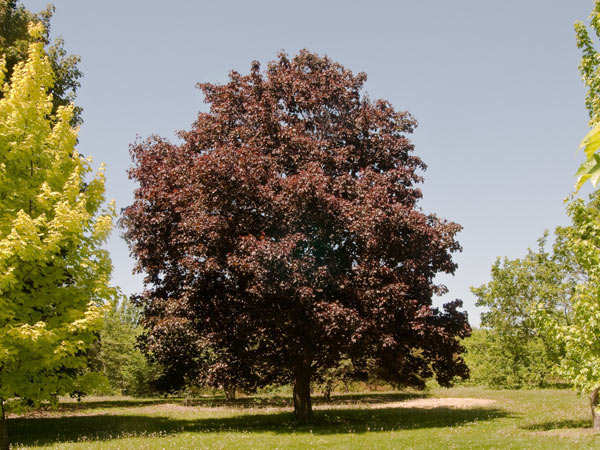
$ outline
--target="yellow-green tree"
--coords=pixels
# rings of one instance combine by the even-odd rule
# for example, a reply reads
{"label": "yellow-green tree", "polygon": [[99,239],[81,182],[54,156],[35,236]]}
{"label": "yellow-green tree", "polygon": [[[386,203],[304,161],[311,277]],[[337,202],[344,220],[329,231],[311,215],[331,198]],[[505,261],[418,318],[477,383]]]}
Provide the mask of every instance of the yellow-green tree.
{"label": "yellow-green tree", "polygon": [[[582,50],[582,57],[579,67],[582,79],[587,88],[586,105],[590,117],[589,124],[591,129],[581,142],[581,147],[585,150],[586,160],[581,165],[576,175],[577,179],[575,190],[578,191],[588,179],[595,188],[600,180],[600,155],[598,151],[600,147],[600,53],[596,51],[593,40],[586,26],[581,22],[577,22],[575,26],[577,47]],[[590,26],[596,36],[600,38],[600,0],[596,0],[595,6],[590,15]]]}
{"label": "yellow-green tree", "polygon": [[[600,191],[596,190],[587,203],[580,199],[572,199],[566,209],[573,225],[564,228],[561,232],[566,248],[571,254],[575,263],[583,273],[582,282],[578,284],[571,298],[571,310],[568,322],[559,323],[546,310],[541,303],[536,314],[539,327],[550,336],[552,341],[563,346],[564,354],[557,369],[560,376],[581,392],[590,394],[590,403],[594,429],[600,431]],[[600,52],[596,51],[593,40],[587,27],[578,21],[575,25],[577,44],[583,53],[579,68],[584,82],[587,87],[586,106],[590,117],[589,124],[591,129],[581,143],[587,157],[577,172],[576,193],[588,180],[597,188],[600,179]],[[590,27],[596,37],[600,37],[600,0],[596,0],[594,8],[590,15]]]}
{"label": "yellow-green tree", "polygon": [[[6,66],[6,78],[10,78],[16,65],[27,58],[28,48],[33,39],[28,32],[28,24],[32,22],[43,24],[45,30],[41,38],[44,43],[44,47],[55,75],[55,80],[51,90],[53,97],[53,113],[57,110],[58,106],[66,106],[73,102],[83,73],[78,69],[79,56],[69,54],[65,51],[63,38],[59,37],[51,43],[50,36],[51,19],[55,9],[53,5],[49,4],[46,9],[38,13],[31,12],[24,7],[20,0],[0,0],[0,52],[4,57]],[[76,125],[81,123],[81,107],[75,106],[71,124]]]}
{"label": "yellow-green tree", "polygon": [[582,281],[576,286],[571,299],[571,310],[567,321],[557,321],[542,304],[538,305],[537,318],[539,326],[552,342],[563,347],[563,355],[560,359],[557,372],[560,377],[571,384],[579,391],[590,395],[590,403],[594,429],[600,430],[600,191],[595,191],[587,203],[580,199],[576,199],[569,204],[567,210],[572,222],[569,227],[560,228],[559,232],[565,244],[565,248],[571,253],[574,262],[582,272]]}
{"label": "yellow-green tree", "polygon": [[108,302],[117,292],[108,284],[112,267],[108,254],[101,246],[110,232],[115,213],[113,205],[105,206],[103,168],[88,181],[86,177],[91,170],[89,161],[80,157],[76,150],[77,132],[71,125],[73,106],[61,106],[53,114],[53,99],[50,93],[55,77],[41,40],[44,30],[41,24],[29,26],[34,41],[29,47],[27,60],[16,65],[10,81],[3,83],[0,104],[0,448],[8,449],[4,402],[20,398],[35,402],[51,400],[73,388],[76,374],[85,364],[85,352],[93,340]]}

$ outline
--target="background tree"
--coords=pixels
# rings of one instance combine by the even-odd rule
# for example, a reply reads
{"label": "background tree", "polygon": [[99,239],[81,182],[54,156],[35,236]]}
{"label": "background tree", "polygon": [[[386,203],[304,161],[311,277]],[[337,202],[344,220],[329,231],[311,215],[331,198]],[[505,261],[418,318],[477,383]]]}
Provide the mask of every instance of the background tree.
{"label": "background tree", "polygon": [[30,28],[34,43],[30,44],[26,62],[16,64],[10,83],[4,84],[0,108],[0,433],[3,449],[8,449],[4,404],[6,400],[20,397],[35,402],[51,399],[74,388],[74,374],[85,366],[85,351],[93,341],[107,300],[115,296],[115,289],[108,286],[111,264],[107,252],[99,248],[111,231],[114,206],[101,210],[104,199],[104,176],[102,168],[88,184],[83,181],[90,171],[89,162],[81,158],[75,150],[77,132],[71,125],[73,108],[60,106],[53,116],[53,97],[49,92],[54,80],[51,64],[43,49],[43,27],[40,23]]}
{"label": "background tree", "polygon": [[155,390],[154,385],[161,372],[161,368],[148,362],[145,356],[138,347],[138,338],[142,332],[140,321],[140,312],[129,300],[123,298],[118,302],[114,303],[103,319],[102,327],[99,332],[99,338],[90,349],[88,353],[88,367],[92,373],[96,373],[104,375],[108,383],[109,392],[137,396],[153,394]]}
{"label": "background tree", "polygon": [[[325,401],[330,401],[331,397],[331,393],[338,383],[342,383],[347,391],[348,389],[348,383],[357,378],[357,373],[350,359],[346,358],[340,360],[336,366],[332,367],[328,367],[322,370],[322,373],[317,374],[321,387]],[[363,379],[367,379],[366,374],[361,374]]]}
{"label": "background tree", "polygon": [[[51,17],[54,11],[54,6],[48,5],[47,9],[37,14],[30,12],[16,0],[0,0],[0,54],[5,55],[6,79],[10,79],[14,69],[17,64],[26,60],[30,43],[34,42],[28,31],[28,23],[41,23],[44,27],[43,33],[38,39],[43,43],[55,76],[55,81],[50,91],[53,95],[53,114],[57,111],[58,107],[71,105],[74,100],[76,92],[80,86],[79,79],[83,76],[77,65],[80,60],[79,56],[73,55],[68,55],[64,48],[64,40],[60,37],[51,43],[49,38]],[[72,125],[76,125],[82,122],[81,115],[82,109],[78,106],[70,106],[73,108]]]}
{"label": "background tree", "polygon": [[327,58],[303,51],[291,60],[283,53],[262,73],[256,61],[246,77],[232,71],[227,85],[200,84],[211,112],[200,114],[191,131],[179,134],[185,142],[178,147],[156,137],[132,146],[134,165],[129,175],[139,183],[134,204],[125,210],[123,224],[138,270],[146,273],[146,290],[137,300],[143,307],[147,347],[169,368],[177,367],[178,377],[206,372],[201,356],[207,347],[243,363],[244,373],[236,373],[238,379],[256,385],[293,382],[295,418],[305,423],[311,416],[310,381],[322,368],[335,367],[342,358],[350,358],[357,369],[373,360],[386,378],[402,385],[423,386],[426,379],[434,375],[442,385],[448,385],[455,375],[467,377],[459,340],[470,332],[465,313],[459,312],[460,300],[446,304],[443,312],[431,306],[432,296],[446,289],[432,282],[438,272],[454,273],[451,253],[460,249],[454,237],[461,226],[421,212],[417,205],[422,192],[414,185],[422,180],[416,170],[425,168],[407,137],[417,123],[408,113],[395,111],[386,100],[371,101],[360,94],[367,75],[355,74]]}
{"label": "background tree", "polygon": [[477,288],[470,288],[477,298],[477,306],[487,308],[481,315],[481,327],[486,331],[470,337],[475,341],[466,344],[471,353],[467,359],[470,368],[476,367],[474,371],[478,380],[494,387],[514,388],[544,386],[563,352],[556,344],[553,338],[544,334],[536,324],[535,311],[541,307],[559,323],[568,323],[571,307],[571,299],[577,286],[582,280],[581,270],[573,260],[573,256],[566,246],[563,233],[559,227],[553,253],[548,253],[545,248],[547,233],[539,241],[538,251],[529,250],[525,257],[512,260],[498,258],[491,270],[491,281]]}
{"label": "background tree", "polygon": [[465,350],[464,358],[466,363],[469,368],[469,379],[466,383],[481,384],[494,386],[490,379],[489,375],[493,373],[491,365],[493,359],[488,354],[489,349],[488,336],[489,331],[487,329],[473,328],[470,336],[464,339],[463,343]]}

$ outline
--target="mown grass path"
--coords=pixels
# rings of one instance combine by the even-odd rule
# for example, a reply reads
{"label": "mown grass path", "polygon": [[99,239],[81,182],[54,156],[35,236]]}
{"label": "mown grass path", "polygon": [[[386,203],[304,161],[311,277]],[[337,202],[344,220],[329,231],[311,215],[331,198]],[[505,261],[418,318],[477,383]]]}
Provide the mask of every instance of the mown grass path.
{"label": "mown grass path", "polygon": [[311,426],[296,426],[291,419],[289,399],[276,396],[238,399],[233,406],[217,398],[203,398],[185,406],[179,399],[150,400],[120,399],[61,404],[58,411],[49,411],[9,419],[9,430],[12,442],[19,444],[12,448],[65,450],[102,449],[194,450],[207,449],[340,449],[562,449],[600,449],[600,436],[587,429],[591,424],[587,400],[567,390],[496,391],[479,388],[436,389],[426,395],[415,393],[371,393],[334,396],[330,404],[315,402],[315,420]]}

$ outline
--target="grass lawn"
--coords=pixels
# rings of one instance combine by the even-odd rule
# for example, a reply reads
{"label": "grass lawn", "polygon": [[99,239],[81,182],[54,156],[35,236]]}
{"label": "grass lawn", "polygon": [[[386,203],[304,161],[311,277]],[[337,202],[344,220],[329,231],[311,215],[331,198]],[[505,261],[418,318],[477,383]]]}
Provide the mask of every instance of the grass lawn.
{"label": "grass lawn", "polygon": [[296,426],[291,419],[289,399],[275,396],[241,398],[231,405],[218,398],[203,398],[185,406],[180,399],[89,399],[80,403],[62,402],[57,411],[47,411],[9,418],[9,431],[13,448],[70,450],[97,449],[154,449],[158,450],[245,449],[471,449],[600,449],[600,436],[590,432],[591,421],[587,399],[566,390],[497,391],[480,388],[459,387],[451,389],[435,389],[426,394],[394,392],[336,395],[328,405],[315,398],[314,424],[307,426]]}

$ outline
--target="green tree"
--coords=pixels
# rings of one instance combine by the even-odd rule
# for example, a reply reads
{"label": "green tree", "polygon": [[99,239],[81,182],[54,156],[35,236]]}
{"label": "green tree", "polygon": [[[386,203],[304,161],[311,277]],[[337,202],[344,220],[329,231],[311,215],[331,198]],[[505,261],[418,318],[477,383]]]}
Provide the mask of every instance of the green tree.
{"label": "green tree", "polygon": [[[581,49],[583,54],[579,67],[582,79],[588,90],[585,102],[590,119],[588,125],[592,128],[582,141],[580,147],[584,149],[586,159],[581,165],[576,174],[577,178],[575,189],[577,192],[588,179],[596,187],[600,178],[600,155],[598,151],[600,147],[600,54],[595,49],[593,40],[585,25],[581,22],[576,22],[575,26],[577,47]],[[600,0],[596,0],[594,8],[589,16],[590,26],[596,36],[600,39]]]}
{"label": "green tree", "polygon": [[600,429],[599,398],[600,384],[600,225],[600,192],[596,191],[587,203],[580,199],[573,200],[568,206],[568,212],[573,224],[560,230],[565,241],[565,245],[573,255],[576,262],[585,273],[585,280],[578,285],[571,299],[572,311],[567,322],[556,321],[556,316],[550,314],[539,304],[537,314],[538,322],[553,341],[564,347],[564,352],[557,370],[560,376],[574,385],[579,391],[590,394],[591,409],[594,429]]}
{"label": "green tree", "polygon": [[[567,247],[586,275],[587,280],[579,285],[572,299],[572,312],[570,322],[565,324],[557,321],[540,306],[537,313],[540,326],[553,336],[555,341],[564,345],[565,353],[559,367],[560,374],[582,392],[590,394],[591,409],[594,429],[600,429],[599,392],[600,388],[600,297],[600,227],[599,193],[595,192],[587,203],[580,199],[572,199],[567,209],[573,225],[563,231]],[[577,45],[583,52],[579,68],[583,80],[588,89],[585,103],[590,117],[589,125],[591,129],[582,142],[586,158],[577,172],[576,193],[588,179],[596,188],[600,177],[600,97],[600,53],[595,49],[593,40],[586,26],[578,21],[575,25]],[[600,0],[596,0],[595,5],[589,17],[591,29],[596,36],[600,38]]]}
{"label": "green tree", "polygon": [[29,46],[27,61],[15,65],[10,82],[4,83],[0,100],[0,417],[0,448],[8,449],[4,404],[8,399],[23,398],[36,403],[53,398],[74,388],[74,375],[86,365],[85,352],[95,339],[108,300],[115,297],[117,291],[108,285],[112,266],[107,252],[100,247],[110,232],[114,215],[114,204],[104,208],[104,172],[102,168],[90,181],[85,178],[91,170],[89,161],[80,157],[75,149],[77,130],[71,126],[73,111],[72,106],[59,106],[53,115],[53,97],[50,92],[55,78],[50,61],[44,51],[43,24],[29,26],[33,42]]}
{"label": "green tree", "polygon": [[465,361],[469,368],[470,374],[469,379],[464,383],[475,384],[485,384],[493,386],[489,379],[489,374],[492,373],[491,369],[492,359],[489,355],[489,351],[488,335],[490,331],[486,329],[476,328],[472,328],[472,335],[463,340],[463,345],[465,348]]}
{"label": "green tree", "polygon": [[[10,79],[14,69],[17,64],[26,60],[29,46],[34,41],[28,32],[28,23],[41,23],[44,27],[44,31],[40,38],[43,43],[55,76],[55,81],[50,91],[53,95],[53,113],[56,113],[59,106],[68,106],[73,102],[77,90],[80,86],[79,79],[83,76],[77,65],[80,60],[79,56],[67,54],[64,48],[64,40],[59,36],[54,42],[50,42],[50,21],[54,11],[54,5],[48,5],[46,9],[36,14],[29,11],[16,0],[0,0],[0,54],[4,55],[6,67],[6,79]],[[73,106],[72,125],[81,124],[81,107]]]}
{"label": "green tree", "polygon": [[546,252],[547,233],[540,239],[537,251],[529,250],[524,258],[511,260],[498,258],[491,269],[491,281],[477,288],[470,288],[478,299],[476,305],[487,309],[481,316],[482,330],[473,336],[473,342],[465,341],[470,354],[468,361],[474,370],[473,379],[495,387],[515,388],[541,386],[545,385],[561,354],[561,348],[556,346],[550,337],[541,332],[535,321],[535,312],[540,306],[559,323],[567,323],[570,312],[570,300],[580,279],[580,272],[574,263],[570,252],[566,251],[562,232],[559,228],[553,253]]}
{"label": "green tree", "polygon": [[89,367],[92,373],[102,373],[108,380],[111,390],[122,394],[139,395],[146,395],[153,392],[153,383],[160,374],[160,367],[149,363],[144,355],[137,346],[138,337],[142,334],[143,329],[140,323],[140,312],[129,300],[125,298],[114,304],[110,311],[105,315],[98,339],[90,350]]}
{"label": "green tree", "polygon": [[320,387],[323,393],[324,399],[326,401],[330,401],[332,390],[341,382],[346,388],[349,381],[355,378],[356,370],[350,358],[346,358],[340,360],[336,366],[324,369],[318,376]]}

